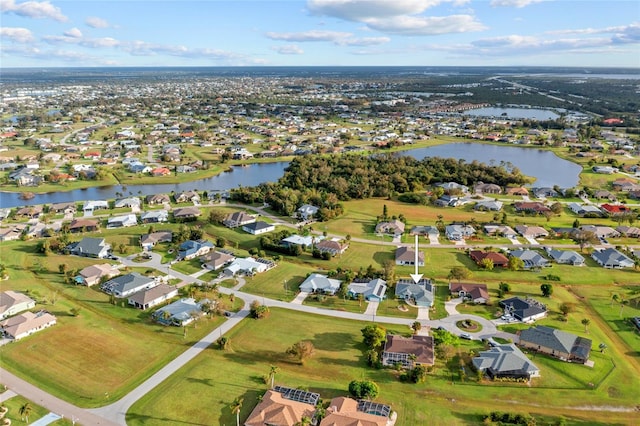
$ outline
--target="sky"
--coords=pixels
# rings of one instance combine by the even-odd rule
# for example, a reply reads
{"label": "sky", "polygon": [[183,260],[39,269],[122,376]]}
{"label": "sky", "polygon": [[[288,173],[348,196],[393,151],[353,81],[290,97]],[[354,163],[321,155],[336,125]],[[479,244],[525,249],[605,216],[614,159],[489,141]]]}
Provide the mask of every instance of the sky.
{"label": "sky", "polygon": [[636,0],[601,1],[547,0],[254,0],[111,0],[107,1],[89,0],[0,0],[0,67],[192,66],[517,66],[640,67],[640,2]]}

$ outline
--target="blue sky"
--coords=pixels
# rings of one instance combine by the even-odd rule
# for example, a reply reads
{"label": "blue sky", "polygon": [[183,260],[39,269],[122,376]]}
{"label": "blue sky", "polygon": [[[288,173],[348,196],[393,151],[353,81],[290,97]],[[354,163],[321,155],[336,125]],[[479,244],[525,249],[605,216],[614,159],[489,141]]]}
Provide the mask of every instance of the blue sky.
{"label": "blue sky", "polygon": [[595,67],[600,66],[640,67],[640,2],[633,0],[614,1],[490,0],[294,0],[283,1],[215,0],[80,1],[0,0],[0,60],[3,67],[100,66],[249,66],[254,65],[303,66],[322,65],[507,66],[511,65]]}

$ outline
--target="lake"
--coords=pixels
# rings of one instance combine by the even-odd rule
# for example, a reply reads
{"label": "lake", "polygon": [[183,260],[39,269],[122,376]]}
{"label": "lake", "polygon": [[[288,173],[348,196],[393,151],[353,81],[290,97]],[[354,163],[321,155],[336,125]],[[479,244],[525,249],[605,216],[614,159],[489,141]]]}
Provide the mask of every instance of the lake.
{"label": "lake", "polygon": [[[125,191],[120,185],[73,190],[73,191],[38,194],[31,200],[22,200],[19,193],[0,192],[0,208],[75,201],[115,199],[117,192],[135,196],[162,193],[181,192],[187,190],[225,191],[240,186],[255,186],[263,182],[273,182],[282,176],[289,162],[278,162],[276,163],[255,164],[244,167],[232,167],[233,171],[187,183],[175,184],[127,185]],[[474,143],[452,143],[432,147],[415,149],[398,153],[400,155],[408,155],[421,159],[427,156],[448,157],[470,161],[476,160],[491,165],[499,165],[501,161],[510,162],[525,174],[536,178],[534,186],[549,187],[557,185],[563,188],[576,187],[582,168],[578,165],[560,158],[551,152],[537,149]]]}
{"label": "lake", "polygon": [[560,117],[559,115],[553,111],[544,109],[528,108],[498,107],[487,107],[483,108],[472,109],[464,112],[463,115],[467,115],[477,117],[488,117],[508,119],[527,119],[544,121],[547,120],[554,120]]}

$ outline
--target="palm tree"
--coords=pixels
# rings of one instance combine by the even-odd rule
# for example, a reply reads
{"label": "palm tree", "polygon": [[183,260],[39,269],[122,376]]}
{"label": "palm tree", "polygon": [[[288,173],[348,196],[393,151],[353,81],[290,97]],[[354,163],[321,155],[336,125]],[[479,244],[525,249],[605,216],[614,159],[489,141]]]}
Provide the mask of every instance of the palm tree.
{"label": "palm tree", "polygon": [[270,369],[269,375],[270,379],[271,387],[273,390],[274,384],[275,375],[278,371],[278,367],[271,364]]}
{"label": "palm tree", "polygon": [[585,328],[585,332],[588,332],[588,330],[587,328],[590,323],[590,320],[586,318],[582,319],[581,323],[583,324]]}
{"label": "palm tree", "polygon": [[415,366],[415,362],[417,361],[417,355],[412,353],[408,355],[408,358],[411,362],[412,367]]}
{"label": "palm tree", "polygon": [[19,413],[21,417],[21,419],[27,423],[29,423],[29,415],[31,414],[32,408],[32,407],[29,402],[27,402],[21,406],[19,410]]}
{"label": "palm tree", "polygon": [[295,426],[308,426],[312,424],[312,419],[306,416],[303,416],[300,421],[295,423]]}
{"label": "palm tree", "polygon": [[231,412],[236,415],[237,426],[240,426],[240,422],[239,417],[243,402],[243,398],[241,397],[237,397],[233,402],[231,406]]}

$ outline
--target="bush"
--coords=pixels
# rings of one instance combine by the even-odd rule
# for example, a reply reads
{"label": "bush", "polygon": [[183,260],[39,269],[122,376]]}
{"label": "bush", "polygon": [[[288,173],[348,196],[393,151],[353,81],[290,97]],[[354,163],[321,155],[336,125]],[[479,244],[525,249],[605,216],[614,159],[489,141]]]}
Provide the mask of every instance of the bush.
{"label": "bush", "polygon": [[377,384],[371,381],[367,380],[360,381],[354,380],[349,383],[349,392],[354,398],[359,399],[367,399],[371,400],[377,397],[379,393],[379,388]]}

